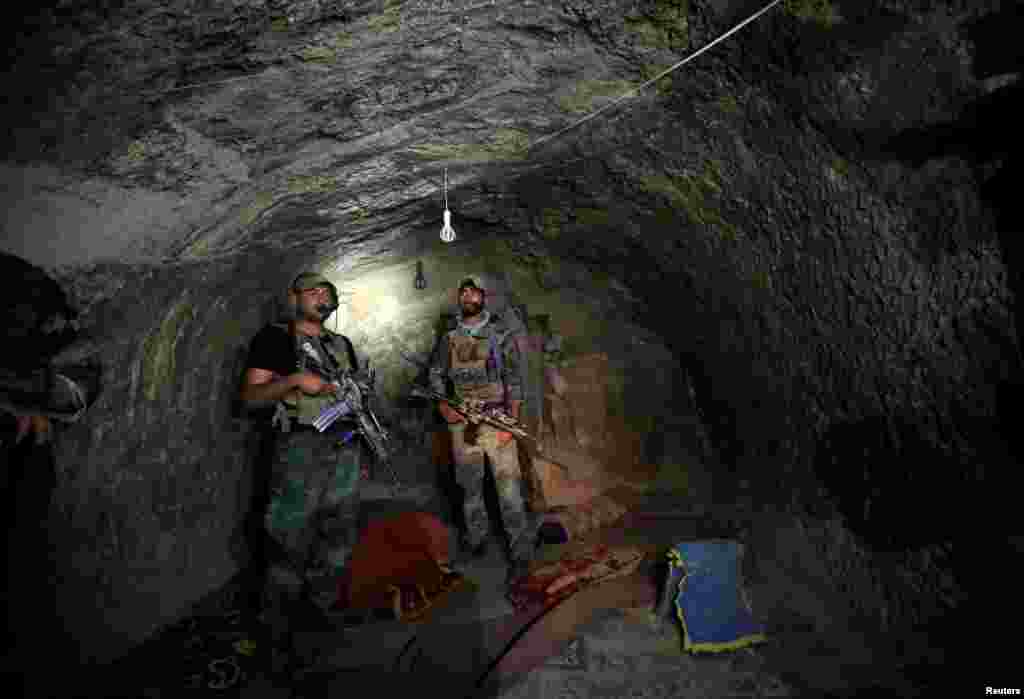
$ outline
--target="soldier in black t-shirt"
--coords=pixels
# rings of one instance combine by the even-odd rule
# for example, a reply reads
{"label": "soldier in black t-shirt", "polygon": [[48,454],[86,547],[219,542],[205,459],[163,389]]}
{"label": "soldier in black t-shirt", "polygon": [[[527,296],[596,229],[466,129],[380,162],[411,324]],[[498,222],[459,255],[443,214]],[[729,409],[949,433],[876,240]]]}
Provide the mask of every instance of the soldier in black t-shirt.
{"label": "soldier in black t-shirt", "polygon": [[312,423],[324,408],[333,404],[337,386],[324,377],[359,368],[349,339],[326,330],[322,324],[338,305],[338,293],[334,285],[321,275],[306,272],[295,279],[287,294],[292,319],[263,327],[251,343],[240,399],[251,410],[272,409],[275,433],[271,471],[271,501],[263,519],[266,532],[278,546],[268,569],[268,600],[277,610],[305,594],[323,610],[337,600],[339,582],[357,537],[360,471],[360,451],[355,424],[339,419],[321,434]]}

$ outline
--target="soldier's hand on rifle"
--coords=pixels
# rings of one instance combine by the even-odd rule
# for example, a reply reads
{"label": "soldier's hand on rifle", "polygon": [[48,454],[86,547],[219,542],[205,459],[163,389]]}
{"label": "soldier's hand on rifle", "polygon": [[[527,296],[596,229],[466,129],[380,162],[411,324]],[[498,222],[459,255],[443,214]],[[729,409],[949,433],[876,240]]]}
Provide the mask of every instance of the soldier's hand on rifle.
{"label": "soldier's hand on rifle", "polygon": [[455,410],[446,402],[443,401],[439,403],[439,409],[444,419],[450,424],[454,424],[460,422],[465,422],[466,418],[461,414]]}
{"label": "soldier's hand on rifle", "polygon": [[336,393],[338,389],[337,385],[312,372],[302,372],[293,375],[293,382],[295,386],[308,395],[322,395],[332,393]]}
{"label": "soldier's hand on rifle", "polygon": [[[509,405],[510,413],[510,417],[518,421],[520,417],[522,402],[521,400],[511,400]],[[497,434],[497,441],[499,446],[503,446],[513,439],[514,435],[510,432],[500,431]]]}

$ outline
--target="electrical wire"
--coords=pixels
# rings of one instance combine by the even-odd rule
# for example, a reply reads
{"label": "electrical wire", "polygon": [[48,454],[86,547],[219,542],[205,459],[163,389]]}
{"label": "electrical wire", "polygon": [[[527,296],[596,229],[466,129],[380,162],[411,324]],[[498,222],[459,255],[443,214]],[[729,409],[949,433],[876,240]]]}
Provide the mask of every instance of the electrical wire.
{"label": "electrical wire", "polygon": [[652,78],[627,92],[618,98],[569,125],[550,135],[540,138],[531,145],[530,150],[551,140],[593,118],[605,111],[636,95],[640,91],[702,54],[755,20],[783,0],[772,0],[770,3],[720,36]]}

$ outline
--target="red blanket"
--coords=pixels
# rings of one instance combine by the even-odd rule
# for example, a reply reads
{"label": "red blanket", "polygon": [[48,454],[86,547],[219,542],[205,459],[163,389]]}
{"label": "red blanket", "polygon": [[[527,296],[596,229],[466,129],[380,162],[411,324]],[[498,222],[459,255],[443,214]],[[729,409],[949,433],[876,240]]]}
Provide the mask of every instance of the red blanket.
{"label": "red blanket", "polygon": [[423,617],[439,598],[459,585],[464,579],[447,567],[449,556],[449,535],[447,527],[435,516],[419,512],[411,512],[372,521],[362,532],[352,555],[347,577],[339,583],[339,607],[353,609],[391,609],[397,619],[413,621]]}

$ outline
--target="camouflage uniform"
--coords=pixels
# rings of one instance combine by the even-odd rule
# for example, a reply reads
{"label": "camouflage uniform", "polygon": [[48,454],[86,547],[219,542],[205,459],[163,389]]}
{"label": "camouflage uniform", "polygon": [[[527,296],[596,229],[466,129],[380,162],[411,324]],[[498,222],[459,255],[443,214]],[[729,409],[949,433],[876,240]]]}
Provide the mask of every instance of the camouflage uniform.
{"label": "camouflage uniform", "polygon": [[[468,549],[478,548],[489,536],[489,520],[483,496],[485,456],[493,470],[504,528],[508,541],[510,557],[514,560],[528,558],[531,553],[536,526],[533,518],[526,508],[523,490],[525,486],[515,439],[499,446],[497,439],[498,430],[488,425],[470,425],[461,422],[448,425],[452,438],[455,480],[465,491],[464,511],[466,525],[465,544]],[[500,316],[483,311],[483,322],[475,326],[460,324],[443,336],[430,368],[431,389],[446,394],[446,380],[451,379],[457,398],[485,400],[489,406],[505,407],[508,402],[523,399],[521,359],[514,335]]]}
{"label": "camouflage uniform", "polygon": [[[271,464],[271,499],[264,517],[265,530],[278,546],[277,562],[272,564],[269,572],[271,587],[290,597],[296,597],[304,584],[310,584],[315,597],[319,591],[324,595],[323,604],[333,600],[337,578],[347,563],[358,534],[360,468],[361,456],[356,426],[341,419],[322,434],[310,425],[322,409],[332,402],[330,396],[307,396],[298,391],[279,404],[274,423],[282,430],[276,437]],[[356,360],[346,338],[324,331],[328,341],[302,336],[295,339],[300,371],[314,364],[330,368],[349,369]]]}

